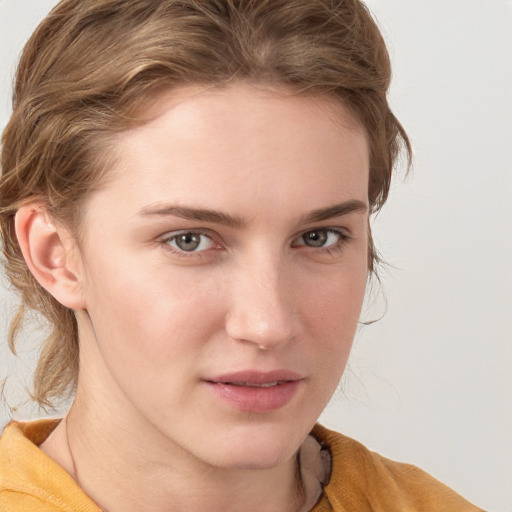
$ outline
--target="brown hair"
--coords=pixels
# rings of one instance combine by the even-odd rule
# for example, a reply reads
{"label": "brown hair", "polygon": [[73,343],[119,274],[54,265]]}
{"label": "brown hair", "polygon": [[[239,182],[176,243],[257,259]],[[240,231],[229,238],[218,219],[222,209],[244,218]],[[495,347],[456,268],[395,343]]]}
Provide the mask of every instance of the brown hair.
{"label": "brown hair", "polygon": [[[60,304],[36,282],[23,260],[14,230],[14,217],[21,204],[34,200],[42,201],[52,216],[77,230],[81,200],[99,183],[106,166],[101,150],[108,146],[109,136],[142,122],[139,112],[155,98],[158,92],[189,84],[221,85],[239,79],[292,87],[299,94],[329,94],[348,106],[366,129],[370,150],[369,200],[372,212],[378,211],[387,199],[394,164],[402,145],[410,158],[410,146],[406,134],[388,107],[386,96],[391,76],[389,57],[382,36],[363,3],[354,0],[62,0],[40,25],[26,45],[19,64],[15,85],[12,116],[3,134],[0,193],[1,232],[8,276],[21,295],[21,305],[11,324],[9,343],[12,351],[25,314],[30,308],[39,312],[49,321],[51,331],[44,343],[34,378],[34,399],[44,406],[74,389],[78,373],[78,335],[74,313]],[[370,235],[369,244],[369,271],[374,272],[377,255]]]}

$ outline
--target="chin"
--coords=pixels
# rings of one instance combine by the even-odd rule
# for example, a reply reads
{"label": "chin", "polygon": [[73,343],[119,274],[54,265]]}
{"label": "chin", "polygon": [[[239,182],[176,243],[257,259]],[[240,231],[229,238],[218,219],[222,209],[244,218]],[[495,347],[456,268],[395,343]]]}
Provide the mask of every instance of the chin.
{"label": "chin", "polygon": [[284,463],[294,456],[309,432],[310,427],[303,427],[299,424],[286,425],[272,424],[259,424],[254,422],[244,425],[237,425],[230,428],[224,429],[215,436],[213,432],[210,433],[210,443],[204,448],[210,452],[209,456],[204,457],[212,465],[229,469],[257,470],[274,468]]}

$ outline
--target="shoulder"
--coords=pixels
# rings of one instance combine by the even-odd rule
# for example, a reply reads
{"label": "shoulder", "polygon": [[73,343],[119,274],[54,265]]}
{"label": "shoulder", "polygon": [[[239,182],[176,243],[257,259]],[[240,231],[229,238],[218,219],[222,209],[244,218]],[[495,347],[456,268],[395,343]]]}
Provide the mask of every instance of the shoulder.
{"label": "shoulder", "polygon": [[19,512],[30,510],[36,510],[40,512],[58,512],[63,511],[86,512],[99,512],[97,508],[76,484],[69,474],[37,447],[48,437],[60,420],[40,420],[32,423],[11,422],[5,428],[0,439],[0,511]]}
{"label": "shoulder", "polygon": [[325,496],[334,511],[356,510],[360,512],[369,511],[386,511],[390,510],[432,512],[478,512],[483,510],[472,505],[455,492],[434,478],[415,466],[393,461],[367,449],[364,445],[352,439],[317,425],[312,433],[332,454],[332,470],[329,482],[324,489]]}

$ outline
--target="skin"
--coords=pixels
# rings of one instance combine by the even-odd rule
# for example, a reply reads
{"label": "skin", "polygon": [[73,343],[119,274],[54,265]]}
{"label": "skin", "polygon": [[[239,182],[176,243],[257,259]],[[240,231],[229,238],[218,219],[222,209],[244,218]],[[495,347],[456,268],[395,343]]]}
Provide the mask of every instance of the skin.
{"label": "skin", "polygon": [[[300,505],[296,479],[295,454],[337,387],[347,361],[360,313],[367,277],[368,146],[364,131],[348,110],[328,97],[301,97],[240,83],[221,89],[187,88],[158,100],[152,121],[119,136],[112,147],[117,160],[107,184],[87,198],[80,243],[73,239],[63,226],[55,226],[39,208],[24,207],[16,221],[27,260],[38,280],[61,301],[76,311],[79,326],[81,367],[76,398],[69,414],[41,448],[61,464],[102,508],[109,511],[296,511]],[[241,370],[265,372],[283,368],[300,376],[295,394],[284,406],[264,413],[240,410],[213,394],[207,380]],[[225,217],[182,218],[176,207],[220,211]],[[200,244],[194,252],[180,250],[176,233],[194,232]],[[352,211],[324,211],[331,206],[352,204]],[[324,246],[307,245],[320,237]],[[237,220],[227,226],[226,215]]]}

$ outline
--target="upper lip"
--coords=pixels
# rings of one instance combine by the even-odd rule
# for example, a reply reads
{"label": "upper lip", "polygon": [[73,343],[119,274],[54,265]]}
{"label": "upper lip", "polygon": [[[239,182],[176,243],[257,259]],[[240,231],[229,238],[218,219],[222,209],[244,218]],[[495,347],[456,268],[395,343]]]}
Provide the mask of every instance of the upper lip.
{"label": "upper lip", "polygon": [[302,380],[303,377],[299,373],[284,369],[277,369],[279,370],[267,371],[257,371],[253,370],[241,371],[217,376],[205,379],[208,382],[214,383],[255,385],[276,382],[282,382]]}

